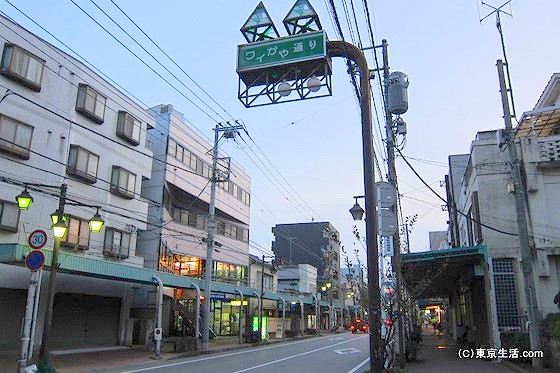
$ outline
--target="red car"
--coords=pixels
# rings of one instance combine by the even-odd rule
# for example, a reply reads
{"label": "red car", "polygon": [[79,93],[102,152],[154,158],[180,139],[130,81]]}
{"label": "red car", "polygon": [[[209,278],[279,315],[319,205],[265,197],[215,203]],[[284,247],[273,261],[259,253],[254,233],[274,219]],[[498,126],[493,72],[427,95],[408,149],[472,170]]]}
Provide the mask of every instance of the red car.
{"label": "red car", "polygon": [[367,333],[368,328],[368,324],[364,321],[360,319],[356,319],[350,324],[350,328],[349,328],[352,333],[356,333],[359,331],[366,333]]}

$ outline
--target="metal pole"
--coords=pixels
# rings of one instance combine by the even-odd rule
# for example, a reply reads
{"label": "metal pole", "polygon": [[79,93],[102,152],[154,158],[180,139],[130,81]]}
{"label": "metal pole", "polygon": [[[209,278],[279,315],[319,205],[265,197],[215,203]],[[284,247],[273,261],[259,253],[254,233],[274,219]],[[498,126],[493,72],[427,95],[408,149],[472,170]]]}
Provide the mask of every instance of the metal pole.
{"label": "metal pole", "polygon": [[213,259],[212,259],[214,247],[215,221],[215,208],[216,186],[216,173],[218,153],[218,141],[219,127],[218,123],[214,129],[215,133],[212,161],[211,191],[208,218],[207,247],[207,253],[205,267],[205,283],[204,287],[205,297],[203,310],[202,331],[202,350],[208,350],[210,319],[211,312],[210,308],[211,298],[211,286],[213,267]]}
{"label": "metal pole", "polygon": [[31,329],[30,342],[28,346],[28,360],[32,360],[31,359],[33,355],[36,330],[38,310],[39,306],[39,301],[41,290],[42,279],[43,269],[39,270],[38,283],[35,290],[35,295],[34,300],[33,311],[32,324]]}
{"label": "metal pole", "polygon": [[32,271],[29,284],[22,328],[22,333],[20,341],[21,343],[20,359],[18,361],[18,373],[24,373],[29,359],[29,347],[32,333],[31,331],[33,322],[34,310],[34,306],[36,294],[36,289],[38,285],[39,271]]}
{"label": "metal pole", "polygon": [[[50,362],[48,348],[49,333],[52,326],[52,320],[54,304],[54,300],[56,291],[56,278],[58,267],[58,255],[60,248],[60,244],[61,238],[54,237],[52,256],[47,294],[47,306],[42,335],[42,341],[39,354],[39,361],[42,366],[46,367],[50,367]],[[63,215],[65,203],[67,187],[67,184],[62,184],[60,188],[58,214],[59,212],[58,220],[63,222]]]}
{"label": "metal pole", "polygon": [[300,299],[299,302],[300,302],[301,310],[301,315],[300,324],[301,334],[303,337],[304,333],[304,327],[305,329],[304,322],[304,304],[303,300]]}
{"label": "metal pole", "polygon": [[259,302],[258,317],[259,317],[258,322],[259,337],[259,341],[262,341],[263,330],[262,329],[262,310],[263,306],[264,286],[264,271],[265,257],[263,254],[262,258],[261,277],[261,294],[259,298]]}
{"label": "metal pole", "polygon": [[[155,283],[156,281],[157,287],[157,294],[156,317],[156,324],[155,328],[161,329],[162,325],[162,320],[163,298],[163,283],[161,279],[157,276],[153,276],[152,278]],[[156,334],[154,331],[155,347],[155,354],[156,358],[160,358],[162,341],[162,334],[156,340]]]}
{"label": "metal pole", "polygon": [[[520,161],[517,155],[512,126],[512,118],[509,107],[508,92],[505,83],[503,68],[504,66],[502,61],[498,60],[497,65],[504,118],[507,144],[512,168],[512,176],[514,187],[515,207],[516,205],[518,231],[522,261],[522,269],[524,280],[526,298],[528,306],[528,317],[530,325],[529,333],[531,350],[535,351],[542,350],[540,334],[540,314],[537,303],[535,283],[533,275],[533,256],[531,252],[527,223],[526,210],[525,202],[523,196],[523,186],[520,165]],[[543,368],[542,358],[532,358],[532,366],[540,373]]]}
{"label": "metal pole", "polygon": [[239,344],[243,344],[243,340],[242,323],[243,306],[244,296],[242,291],[238,289],[235,289],[235,291],[239,293],[240,297],[240,304],[239,319],[238,323],[239,333]]}
{"label": "metal pole", "polygon": [[[388,95],[389,77],[388,44],[386,39],[382,39],[382,46],[384,81],[384,86],[386,130],[387,147],[388,181],[396,190],[397,184],[397,180],[395,162],[395,136],[392,115],[389,108],[389,93]],[[396,351],[396,360],[400,368],[404,368],[404,350],[405,344],[403,328],[403,315],[404,311],[402,303],[402,289],[400,265],[400,236],[398,232],[392,236],[394,253],[392,260],[392,267],[395,278],[395,286],[397,302],[397,316],[396,320],[397,326]],[[396,204],[389,209],[394,213],[398,225],[398,215],[396,212]]]}
{"label": "metal pole", "polygon": [[356,63],[359,69],[360,81],[360,100],[362,127],[363,159],[365,202],[368,275],[368,319],[370,327],[370,372],[382,372],[383,367],[381,338],[380,329],[381,325],[380,312],[381,307],[378,271],[378,253],[377,236],[376,201],[375,178],[373,170],[374,159],[373,136],[371,117],[371,100],[369,76],[369,71],[366,58],[361,50],[352,44],[342,41],[329,41],[327,45],[329,50],[328,54],[332,57],[346,57]]}

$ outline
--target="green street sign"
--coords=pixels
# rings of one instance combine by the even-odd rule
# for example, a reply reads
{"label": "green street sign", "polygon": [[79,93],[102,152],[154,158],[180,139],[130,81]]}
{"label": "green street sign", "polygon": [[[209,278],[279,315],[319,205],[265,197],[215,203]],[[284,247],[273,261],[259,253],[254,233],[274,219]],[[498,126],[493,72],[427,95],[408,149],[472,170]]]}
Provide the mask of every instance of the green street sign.
{"label": "green street sign", "polygon": [[237,72],[241,72],[261,69],[274,66],[285,65],[298,62],[321,59],[326,58],[326,35],[324,30],[296,35],[270,40],[241,45],[238,46]]}

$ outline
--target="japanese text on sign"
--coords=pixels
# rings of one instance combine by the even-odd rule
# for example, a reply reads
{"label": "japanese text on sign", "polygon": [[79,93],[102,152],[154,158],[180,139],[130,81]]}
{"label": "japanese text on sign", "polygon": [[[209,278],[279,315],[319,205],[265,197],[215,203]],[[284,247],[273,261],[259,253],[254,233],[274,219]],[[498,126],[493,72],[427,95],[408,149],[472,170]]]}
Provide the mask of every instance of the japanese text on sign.
{"label": "japanese text on sign", "polygon": [[310,33],[243,45],[238,46],[238,62],[237,71],[245,71],[292,63],[323,58],[326,56],[326,37],[324,31],[319,31]]}

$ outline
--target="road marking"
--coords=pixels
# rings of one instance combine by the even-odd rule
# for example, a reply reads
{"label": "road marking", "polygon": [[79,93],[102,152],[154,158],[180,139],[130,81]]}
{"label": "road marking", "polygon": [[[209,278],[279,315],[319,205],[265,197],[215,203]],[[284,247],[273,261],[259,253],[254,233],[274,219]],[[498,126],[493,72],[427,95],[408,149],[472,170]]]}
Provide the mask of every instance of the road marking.
{"label": "road marking", "polygon": [[370,358],[365,359],[362,363],[361,363],[357,366],[348,372],[346,373],[353,373],[357,372],[360,368],[370,361]]}
{"label": "road marking", "polygon": [[[254,348],[250,348],[246,350],[240,351],[224,354],[215,355],[203,358],[186,361],[155,366],[151,367],[141,368],[120,372],[123,373],[133,373],[150,371],[157,370],[164,368],[171,367],[209,360],[218,359],[225,357],[238,355],[276,348],[284,347],[307,342],[316,341],[320,339],[328,338],[328,335],[323,337],[313,338],[307,338],[304,340],[299,341],[290,343],[284,343],[276,345],[264,347]],[[353,340],[352,338],[347,341]]]}
{"label": "road marking", "polygon": [[346,349],[334,350],[337,354],[346,355],[344,354],[360,353],[361,351],[355,348],[348,348]]}
{"label": "road marking", "polygon": [[300,354],[294,355],[284,358],[273,361],[248,368],[234,372],[235,373],[240,373],[256,369],[277,363],[292,359],[298,357],[303,356],[319,351],[350,342],[355,341],[355,339],[353,338],[332,345],[305,352]]}
{"label": "road marking", "polygon": [[335,337],[333,338],[329,338],[329,340],[342,340],[345,338],[339,337]]}

